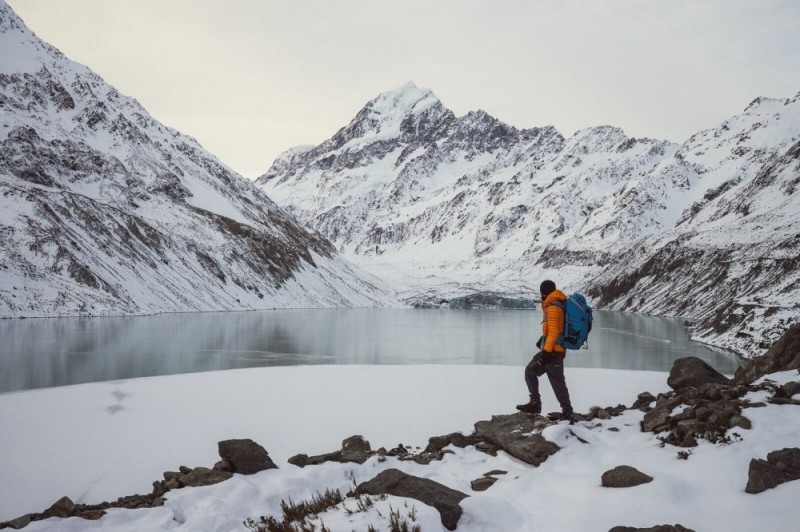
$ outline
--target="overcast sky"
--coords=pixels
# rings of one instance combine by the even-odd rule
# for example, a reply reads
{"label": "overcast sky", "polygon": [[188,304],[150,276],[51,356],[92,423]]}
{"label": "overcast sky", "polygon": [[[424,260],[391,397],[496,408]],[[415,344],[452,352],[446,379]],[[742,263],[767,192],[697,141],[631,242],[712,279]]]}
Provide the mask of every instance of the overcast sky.
{"label": "overcast sky", "polygon": [[250,179],[262,174],[280,152],[299,144],[319,144],[349,122],[367,100],[410,81],[433,91],[458,116],[479,108],[518,128],[553,125],[568,137],[581,128],[603,124],[620,125],[629,135],[662,138],[681,142],[699,130],[716,126],[758,96],[789,97],[800,92],[800,0],[721,0],[619,1],[459,0],[7,0],[38,36],[62,50],[67,56],[92,68],[120,91],[138,99],[155,118],[194,137],[227,164]]}

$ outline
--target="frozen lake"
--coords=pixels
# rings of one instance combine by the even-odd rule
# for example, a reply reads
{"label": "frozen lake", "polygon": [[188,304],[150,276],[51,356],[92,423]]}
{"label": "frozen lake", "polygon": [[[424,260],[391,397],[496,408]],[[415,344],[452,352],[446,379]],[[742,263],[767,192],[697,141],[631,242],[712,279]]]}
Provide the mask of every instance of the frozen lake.
{"label": "frozen lake", "polygon": [[[135,317],[113,317],[0,320],[0,393],[18,390],[141,377],[251,367],[324,364],[467,364],[524,366],[533,355],[540,328],[540,310],[316,309],[217,313],[190,313]],[[723,373],[732,374],[740,362],[737,357],[690,341],[681,320],[612,312],[596,311],[588,350],[568,352],[566,367],[596,367],[600,368],[669,371],[675,358],[693,355],[701,358]]]}

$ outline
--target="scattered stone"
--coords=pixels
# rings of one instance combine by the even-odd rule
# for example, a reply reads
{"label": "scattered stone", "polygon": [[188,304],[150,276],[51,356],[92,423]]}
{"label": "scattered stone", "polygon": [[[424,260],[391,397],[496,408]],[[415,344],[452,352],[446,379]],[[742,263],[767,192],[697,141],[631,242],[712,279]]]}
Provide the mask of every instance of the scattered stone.
{"label": "scattered stone", "polygon": [[557,445],[544,439],[541,435],[541,431],[546,427],[553,424],[541,417],[523,413],[514,413],[516,414],[493,416],[490,421],[481,421],[475,424],[475,435],[484,442],[503,450],[516,458],[535,466],[539,465],[560,449]]}
{"label": "scattered stone", "polygon": [[445,447],[452,445],[459,448],[464,448],[468,446],[477,444],[479,440],[474,435],[466,436],[459,432],[446,435],[431,437],[425,450],[426,452],[435,453],[442,451]]}
{"label": "scattered stone", "polygon": [[674,363],[667,381],[668,385],[675,390],[690,387],[697,387],[707,383],[720,384],[729,384],[730,380],[701,359],[697,357],[685,357],[677,359]]}
{"label": "scattered stone", "polygon": [[267,452],[262,446],[250,439],[233,439],[218,442],[218,450],[221,458],[229,463],[232,472],[246,475],[257,473],[264,470],[271,469],[276,469],[277,465],[272,461]]}
{"label": "scattered stone", "polygon": [[180,474],[183,475],[190,473],[191,473],[192,469],[186,466],[180,466],[179,469]]}
{"label": "scattered stone", "polygon": [[669,428],[670,413],[672,409],[662,408],[654,408],[647,412],[644,417],[642,423],[642,429],[646,432],[660,432]]}
{"label": "scattered stone", "polygon": [[783,394],[787,397],[791,398],[795,395],[800,393],[800,382],[791,381],[781,386],[781,390]]}
{"label": "scattered stone", "polygon": [[[371,451],[370,443],[359,435],[355,435],[343,440],[341,450],[320,455],[310,456],[303,454],[299,454],[289,458],[288,462],[301,468],[310,465],[317,465],[328,462],[334,462],[345,463],[349,462],[363,464],[371,456],[376,453]],[[398,449],[394,449],[385,453],[389,456],[397,456],[402,448],[402,454],[408,454],[407,449],[400,444]]]}
{"label": "scattered stone", "polygon": [[489,476],[485,476],[471,481],[471,486],[472,490],[477,491],[485,491],[493,485],[497,480],[496,478]]}
{"label": "scattered stone", "polygon": [[622,465],[615,468],[604,473],[601,478],[601,483],[603,487],[619,488],[632,487],[651,482],[654,478],[645,474],[630,466]]}
{"label": "scattered stone", "polygon": [[752,459],[750,463],[747,485],[745,489],[746,493],[755,494],[760,493],[784,483],[800,479],[800,448],[786,448],[769,453],[766,460],[758,459]]}
{"label": "scattered stone", "polygon": [[232,477],[232,473],[228,472],[215,470],[202,467],[197,467],[191,472],[180,477],[179,481],[182,486],[194,487],[199,486],[206,486],[216,484],[224,481]]}
{"label": "scattered stone", "polygon": [[75,514],[77,516],[86,520],[97,520],[104,516],[106,513],[104,510],[99,509],[95,510],[90,510]]}
{"label": "scattered stone", "polygon": [[504,475],[508,474],[508,472],[503,470],[492,470],[492,471],[485,473],[484,476],[491,476]]}
{"label": "scattered stone", "polygon": [[342,441],[342,447],[341,451],[342,455],[342,462],[352,462],[362,464],[371,456],[371,447],[369,442],[360,435],[354,435]]}
{"label": "scattered stone", "polygon": [[44,518],[56,517],[65,518],[71,516],[75,510],[75,503],[70,498],[65,496],[60,499],[43,512]]}
{"label": "scattered stone", "polygon": [[224,459],[219,461],[213,466],[213,469],[220,471],[234,472],[232,464],[228,461]]}
{"label": "scattered stone", "polygon": [[17,518],[0,524],[0,529],[3,526],[13,529],[21,529],[25,527],[32,522],[33,514],[27,514]]}
{"label": "scattered stone", "polygon": [[189,471],[185,473],[181,472],[168,471],[163,473],[164,480],[167,481],[174,479],[177,479],[184,474],[188,473]]}
{"label": "scattered stone", "polygon": [[357,486],[356,492],[362,494],[380,495],[385,494],[416,499],[423,503],[434,507],[439,511],[442,523],[448,530],[455,530],[462,512],[459,502],[468,496],[468,495],[431,480],[413,476],[396,469],[389,469],[382,472],[371,480]]}

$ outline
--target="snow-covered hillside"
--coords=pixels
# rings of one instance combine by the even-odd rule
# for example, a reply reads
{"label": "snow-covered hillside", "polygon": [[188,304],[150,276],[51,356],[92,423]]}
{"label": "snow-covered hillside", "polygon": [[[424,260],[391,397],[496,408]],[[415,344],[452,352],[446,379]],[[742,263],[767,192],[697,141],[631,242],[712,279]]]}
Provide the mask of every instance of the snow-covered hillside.
{"label": "snow-covered hillside", "polygon": [[[796,192],[798,174],[795,144],[800,138],[800,95],[792,99],[759,99],[718,128],[698,133],[681,145],[659,140],[628,138],[620,128],[601,126],[579,131],[567,139],[552,127],[518,130],[479,110],[458,118],[429,91],[409,84],[372,99],[347,126],[319,146],[286,151],[258,181],[268,194],[308,226],[329,238],[345,255],[377,275],[394,281],[405,301],[419,303],[456,297],[479,290],[515,296],[531,296],[542,277],[552,277],[569,289],[589,291],[600,305],[659,314],[681,315],[697,322],[700,338],[753,355],[772,339],[798,314],[800,206]],[[687,256],[680,268],[656,253],[668,244],[679,247],[677,255]],[[681,285],[672,274],[693,283],[685,297],[674,293]],[[744,320],[729,318],[729,314],[758,318],[744,328]],[[740,277],[752,279],[752,284],[725,282]],[[682,246],[691,239],[694,254]]]}
{"label": "snow-covered hillside", "polygon": [[91,314],[313,306],[368,306],[390,302],[370,278],[340,258],[326,238],[303,228],[265,196],[261,190],[219,162],[194,140],[157,122],[135,100],[122,95],[87,68],[72,61],[33,34],[4,1],[0,0],[0,258],[0,316],[34,316],[83,313]]}

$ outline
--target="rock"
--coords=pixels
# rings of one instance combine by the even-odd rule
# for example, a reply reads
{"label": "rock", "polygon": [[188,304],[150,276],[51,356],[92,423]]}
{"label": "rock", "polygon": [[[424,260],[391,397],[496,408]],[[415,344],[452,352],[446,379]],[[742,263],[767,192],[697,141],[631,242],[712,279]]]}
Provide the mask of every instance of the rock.
{"label": "rock", "polygon": [[228,472],[215,470],[202,467],[197,467],[190,473],[184,475],[179,479],[180,485],[193,487],[198,486],[204,486],[216,484],[224,481],[232,477],[232,473]]}
{"label": "rock", "polygon": [[673,525],[658,525],[648,528],[639,528],[623,526],[617,526],[610,529],[609,532],[696,532],[693,530],[685,527],[679,524]]}
{"label": "rock", "polygon": [[169,492],[169,490],[178,489],[181,487],[180,481],[176,478],[171,478],[171,479],[165,482],[165,487]]}
{"label": "rock", "polygon": [[544,439],[540,433],[546,427],[552,424],[543,418],[523,413],[514,413],[516,414],[494,416],[488,421],[481,421],[475,424],[475,435],[484,442],[502,449],[514,457],[537,467],[560,449],[557,445]]}
{"label": "rock", "polygon": [[434,507],[439,511],[442,523],[448,530],[455,530],[462,512],[459,502],[468,496],[467,495],[437,482],[409,475],[396,469],[389,469],[382,472],[371,480],[357,486],[356,492],[362,494],[380,495],[385,494],[416,499],[423,503]]}
{"label": "rock", "polygon": [[219,461],[213,466],[213,469],[221,471],[233,472],[233,467],[231,463],[224,459]]}
{"label": "rock", "polygon": [[[359,435],[355,435],[343,440],[341,450],[320,455],[310,456],[303,454],[298,454],[288,459],[288,462],[301,468],[310,465],[318,465],[327,462],[334,462],[345,463],[349,462],[363,464],[373,454],[369,442]],[[397,456],[400,448],[403,455],[408,454],[408,451],[401,445],[397,448],[385,453],[390,456]]]}
{"label": "rock", "polygon": [[6,527],[13,529],[21,529],[25,527],[32,522],[32,514],[27,514],[14,519],[0,524],[0,528]]}
{"label": "rock", "polygon": [[776,394],[780,393],[783,397],[791,398],[795,395],[800,393],[800,382],[796,382],[792,381],[785,384],[781,386]]}
{"label": "rock", "polygon": [[371,447],[369,442],[360,435],[354,435],[342,441],[341,458],[341,462],[352,462],[362,464],[371,456]]}
{"label": "rock", "polygon": [[748,480],[745,492],[752,494],[757,494],[787,482],[800,479],[800,448],[786,448],[769,453],[766,460],[752,459],[749,467]]}
{"label": "rock", "polygon": [[637,397],[637,399],[632,406],[632,409],[642,409],[648,406],[657,398],[647,391],[641,393]]}
{"label": "rock", "polygon": [[179,469],[180,474],[183,475],[190,473],[191,473],[192,470],[193,469],[186,466],[180,466]]}
{"label": "rock", "polygon": [[496,478],[489,476],[485,476],[478,479],[471,481],[471,488],[475,491],[485,491],[494,484],[497,480]]}
{"label": "rock", "polygon": [[642,423],[642,430],[646,432],[659,432],[668,429],[671,410],[666,408],[655,408],[645,413]]}
{"label": "rock", "polygon": [[104,516],[107,513],[103,510],[98,510],[90,510],[78,513],[76,515],[81,518],[87,520],[97,520]]}
{"label": "rock", "polygon": [[264,470],[277,468],[277,465],[272,461],[267,452],[262,446],[250,439],[233,439],[218,442],[218,450],[221,458],[229,463],[231,468],[232,472],[243,474],[253,474]]}
{"label": "rock", "polygon": [[651,482],[654,478],[645,474],[630,466],[622,465],[615,468],[604,473],[601,478],[601,483],[603,487],[619,488],[632,487]]}
{"label": "rock", "polygon": [[184,472],[179,472],[167,471],[163,473],[164,481],[168,481],[172,479],[177,479],[184,474],[190,472],[189,468],[185,468],[188,470]]}
{"label": "rock", "polygon": [[795,323],[762,355],[748,361],[735,372],[734,382],[741,384],[749,384],[766,374],[794,369],[800,369],[800,323]]}
{"label": "rock", "polygon": [[455,447],[464,448],[478,443],[478,439],[473,436],[466,436],[459,432],[446,435],[431,437],[425,451],[428,452],[435,453],[439,452],[446,447],[453,444]]}
{"label": "rock", "polygon": [[729,384],[730,380],[712,367],[704,361],[696,357],[686,357],[677,359],[674,363],[667,381],[667,385],[676,390],[689,387],[698,387],[704,384],[710,383],[719,384]]}
{"label": "rock", "polygon": [[56,517],[65,518],[71,516],[75,509],[75,503],[70,498],[65,496],[60,499],[47,509],[43,513],[44,518]]}

